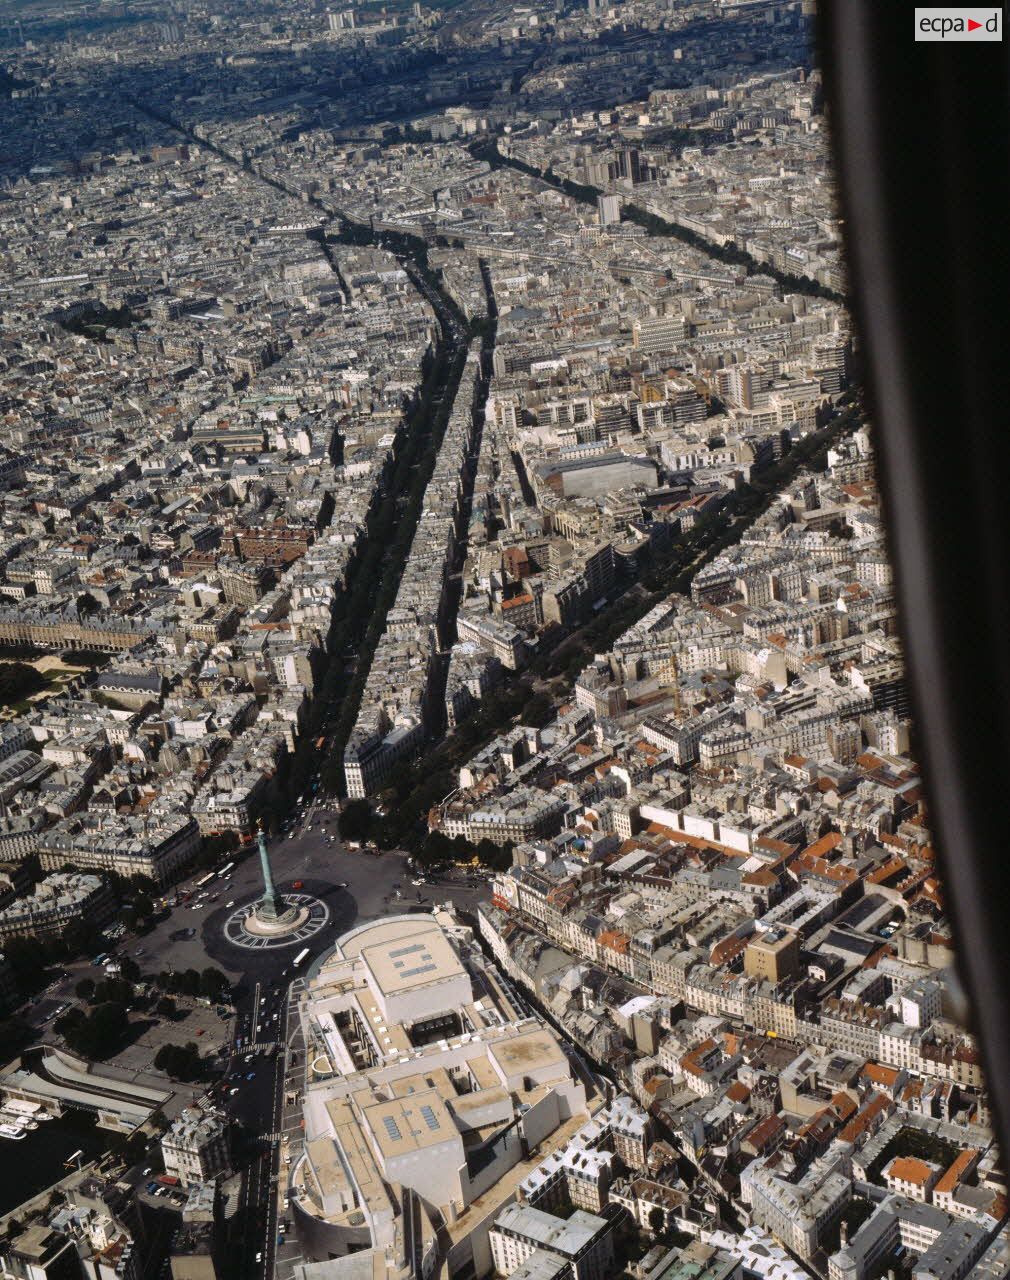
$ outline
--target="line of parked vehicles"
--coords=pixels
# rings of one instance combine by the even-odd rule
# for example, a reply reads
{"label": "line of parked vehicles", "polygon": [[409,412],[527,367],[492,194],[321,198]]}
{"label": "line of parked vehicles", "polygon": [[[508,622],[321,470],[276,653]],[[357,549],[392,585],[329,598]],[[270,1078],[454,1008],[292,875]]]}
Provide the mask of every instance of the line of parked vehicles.
{"label": "line of parked vehicles", "polygon": [[[182,1188],[178,1177],[166,1173],[156,1175],[147,1182],[144,1189],[152,1197],[162,1197],[167,1198],[174,1202],[177,1206],[185,1203],[186,1193]],[[145,1176],[152,1175],[152,1169],[148,1168],[143,1171]]]}

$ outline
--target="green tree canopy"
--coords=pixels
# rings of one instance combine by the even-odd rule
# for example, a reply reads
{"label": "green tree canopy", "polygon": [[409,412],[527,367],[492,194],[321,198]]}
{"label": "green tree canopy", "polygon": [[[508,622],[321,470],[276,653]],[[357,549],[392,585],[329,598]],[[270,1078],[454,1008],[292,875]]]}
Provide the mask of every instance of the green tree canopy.
{"label": "green tree canopy", "polygon": [[71,1050],[89,1059],[102,1060],[112,1055],[119,1048],[128,1025],[126,1009],[122,1003],[110,1001],[99,1005],[87,1014],[77,1006],[69,1010],[56,1023],[56,1031],[63,1036]]}
{"label": "green tree canopy", "polygon": [[163,1071],[173,1079],[188,1081],[198,1078],[201,1074],[205,1065],[195,1044],[190,1042],[185,1045],[166,1044],[159,1049],[154,1060],[154,1065],[157,1070]]}
{"label": "green tree canopy", "polygon": [[0,705],[8,705],[20,702],[29,696],[45,688],[48,681],[31,665],[19,662],[0,662]]}
{"label": "green tree canopy", "polygon": [[199,994],[211,999],[219,999],[230,991],[230,983],[226,975],[221,971],[213,967],[207,967],[200,976]]}
{"label": "green tree canopy", "polygon": [[338,821],[338,830],[343,839],[359,842],[367,840],[371,832],[372,814],[369,803],[362,799],[356,799],[348,802],[341,811]]}

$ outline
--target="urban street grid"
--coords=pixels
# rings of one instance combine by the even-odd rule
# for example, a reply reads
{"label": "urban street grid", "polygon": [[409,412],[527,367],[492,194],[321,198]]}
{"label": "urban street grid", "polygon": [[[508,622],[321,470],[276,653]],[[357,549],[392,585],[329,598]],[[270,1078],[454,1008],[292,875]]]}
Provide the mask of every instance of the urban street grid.
{"label": "urban street grid", "polygon": [[895,595],[849,308],[837,199],[807,0],[377,4],[325,8],[296,1],[67,5],[55,0],[0,0],[0,1031],[0,1137],[26,1177],[0,1207],[2,1276],[205,1280],[806,1280],[1008,1280],[1007,1186],[976,1043],[967,1027],[912,729]]}

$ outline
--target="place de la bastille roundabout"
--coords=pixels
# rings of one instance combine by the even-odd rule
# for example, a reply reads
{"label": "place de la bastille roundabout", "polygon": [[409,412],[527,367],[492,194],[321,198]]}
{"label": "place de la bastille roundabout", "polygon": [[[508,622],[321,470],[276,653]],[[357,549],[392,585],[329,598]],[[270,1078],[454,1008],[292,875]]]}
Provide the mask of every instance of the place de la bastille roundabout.
{"label": "place de la bastille roundabout", "polygon": [[281,893],[275,886],[265,838],[261,829],[258,835],[258,849],[263,879],[263,895],[253,904],[240,907],[227,917],[224,926],[224,934],[233,945],[258,950],[286,947],[305,942],[317,934],[327,923],[330,913],[326,904],[312,895],[296,892]]}

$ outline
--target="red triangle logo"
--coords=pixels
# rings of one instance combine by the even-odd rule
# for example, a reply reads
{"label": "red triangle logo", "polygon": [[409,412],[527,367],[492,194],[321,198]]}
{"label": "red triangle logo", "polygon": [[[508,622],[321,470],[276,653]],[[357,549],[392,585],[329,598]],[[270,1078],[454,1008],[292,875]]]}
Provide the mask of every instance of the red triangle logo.
{"label": "red triangle logo", "polygon": [[970,18],[968,20],[968,32],[981,28],[981,23]]}

